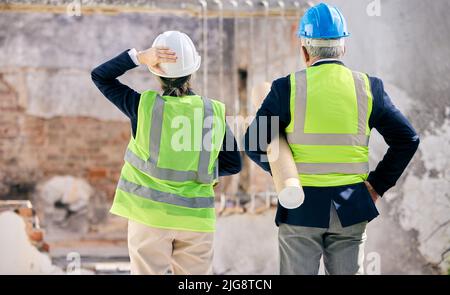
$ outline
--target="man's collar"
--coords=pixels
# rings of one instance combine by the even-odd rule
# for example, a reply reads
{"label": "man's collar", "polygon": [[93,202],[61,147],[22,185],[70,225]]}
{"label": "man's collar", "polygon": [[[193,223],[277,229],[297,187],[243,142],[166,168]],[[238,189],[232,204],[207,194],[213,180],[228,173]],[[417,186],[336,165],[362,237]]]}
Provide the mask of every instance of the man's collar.
{"label": "man's collar", "polygon": [[311,66],[318,66],[324,64],[334,63],[337,64],[344,65],[344,63],[340,60],[338,59],[329,58],[325,59],[321,59],[313,63]]}

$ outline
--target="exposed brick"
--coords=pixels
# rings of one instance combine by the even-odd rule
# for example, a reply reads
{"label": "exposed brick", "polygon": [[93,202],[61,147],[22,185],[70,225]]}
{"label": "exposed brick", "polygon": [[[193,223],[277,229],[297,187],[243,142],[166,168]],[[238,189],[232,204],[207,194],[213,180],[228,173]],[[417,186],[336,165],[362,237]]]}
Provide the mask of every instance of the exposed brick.
{"label": "exposed brick", "polygon": [[2,125],[7,124],[11,124],[18,125],[19,123],[19,118],[21,117],[21,113],[20,112],[12,111],[2,111],[1,113],[0,120],[0,124]]}
{"label": "exposed brick", "polygon": [[90,155],[90,159],[97,165],[99,165],[104,162],[106,162],[110,159],[109,158],[107,155],[98,153],[100,154]]}
{"label": "exposed brick", "polygon": [[[113,182],[115,182],[119,180],[120,176],[120,171],[121,165],[119,169],[112,170],[114,171],[111,173],[110,174],[110,180]],[[119,167],[118,165],[117,167]]]}
{"label": "exposed brick", "polygon": [[0,75],[0,95],[4,93],[8,93],[12,91],[11,90],[8,84],[4,81],[3,80],[3,75]]}
{"label": "exposed brick", "polygon": [[43,242],[41,246],[40,245],[39,250],[42,252],[46,252],[47,254],[50,250],[50,245],[48,243],[44,242]]}
{"label": "exposed brick", "polygon": [[10,124],[6,124],[0,125],[0,138],[6,139],[10,138],[14,138],[18,136],[19,134],[19,126],[16,124],[8,123]]}
{"label": "exposed brick", "polygon": [[0,110],[4,111],[7,110],[14,110],[18,108],[18,101],[17,96],[16,94],[11,92],[7,93],[1,93],[0,91]]}
{"label": "exposed brick", "polygon": [[0,117],[0,132],[9,137],[0,140],[0,170],[13,179],[21,180],[21,175],[29,175],[34,172],[37,176],[35,180],[39,181],[57,175],[70,175],[87,178],[96,190],[104,192],[110,200],[113,196],[123,163],[123,155],[129,139],[129,122],[105,122],[91,118],[69,117],[57,117],[50,119],[43,119],[28,115],[22,110],[12,112],[8,112]]}
{"label": "exposed brick", "polygon": [[108,174],[108,170],[104,168],[100,167],[93,167],[88,169],[88,179],[91,180],[95,180],[101,178],[106,178]]}
{"label": "exposed brick", "polygon": [[30,240],[34,242],[38,242],[43,241],[43,236],[44,234],[42,230],[38,229],[34,229],[29,231],[28,230],[28,235]]}
{"label": "exposed brick", "polygon": [[27,208],[23,207],[22,208],[18,208],[18,214],[23,217],[32,217],[33,215],[33,210],[31,208]]}
{"label": "exposed brick", "polygon": [[45,132],[46,128],[45,127],[46,125],[44,120],[29,116],[24,116],[22,126],[23,124],[21,134],[26,141],[26,145],[39,146],[44,145],[47,141]]}
{"label": "exposed brick", "polygon": [[55,161],[62,162],[64,159],[65,158],[64,155],[58,154],[48,154],[47,156],[47,160],[50,162]]}

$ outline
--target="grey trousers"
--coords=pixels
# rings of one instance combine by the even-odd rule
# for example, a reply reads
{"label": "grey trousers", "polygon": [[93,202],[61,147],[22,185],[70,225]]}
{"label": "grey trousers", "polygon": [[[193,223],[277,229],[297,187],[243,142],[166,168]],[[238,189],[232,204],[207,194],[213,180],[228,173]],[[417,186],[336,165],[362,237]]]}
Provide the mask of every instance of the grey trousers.
{"label": "grey trousers", "polygon": [[280,271],[280,275],[318,275],[320,260],[323,254],[326,275],[346,275],[363,274],[364,246],[366,238],[366,233],[365,233],[367,222],[361,223],[347,227],[342,227],[336,212],[334,205],[332,205],[330,215],[330,225],[328,229],[280,224],[279,229]]}

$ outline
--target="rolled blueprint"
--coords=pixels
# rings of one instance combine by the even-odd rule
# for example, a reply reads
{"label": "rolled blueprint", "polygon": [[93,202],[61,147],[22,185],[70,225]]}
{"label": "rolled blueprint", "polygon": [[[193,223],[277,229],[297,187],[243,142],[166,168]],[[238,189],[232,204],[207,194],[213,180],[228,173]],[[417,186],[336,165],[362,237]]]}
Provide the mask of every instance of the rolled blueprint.
{"label": "rolled blueprint", "polygon": [[[272,175],[280,204],[287,209],[294,209],[300,206],[304,200],[304,193],[299,180],[295,163],[290,149],[285,137],[283,135],[281,138],[277,136],[272,141],[268,148],[267,154],[272,173]],[[251,95],[252,99],[252,104],[255,109],[258,109],[262,102],[269,92],[272,84],[264,82],[253,87]]]}
{"label": "rolled blueprint", "polygon": [[293,156],[286,139],[284,136],[275,136],[268,147],[267,154],[274,182],[275,188],[278,194],[278,200],[282,206],[288,209],[294,209],[299,207],[304,201],[304,193],[300,183],[296,166]]}

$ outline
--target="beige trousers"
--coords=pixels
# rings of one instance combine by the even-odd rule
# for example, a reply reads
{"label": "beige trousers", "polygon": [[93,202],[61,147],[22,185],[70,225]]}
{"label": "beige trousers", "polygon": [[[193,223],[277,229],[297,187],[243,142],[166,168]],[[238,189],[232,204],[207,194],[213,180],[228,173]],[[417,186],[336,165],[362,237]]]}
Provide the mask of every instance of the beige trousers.
{"label": "beige trousers", "polygon": [[203,275],[212,273],[213,243],[213,239],[214,233],[195,232],[165,229],[151,227],[129,220],[128,225],[128,244],[131,267],[131,274],[146,275],[160,275],[167,274],[170,269],[174,275]]}

